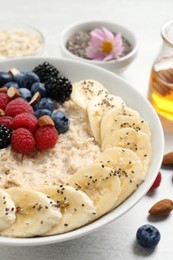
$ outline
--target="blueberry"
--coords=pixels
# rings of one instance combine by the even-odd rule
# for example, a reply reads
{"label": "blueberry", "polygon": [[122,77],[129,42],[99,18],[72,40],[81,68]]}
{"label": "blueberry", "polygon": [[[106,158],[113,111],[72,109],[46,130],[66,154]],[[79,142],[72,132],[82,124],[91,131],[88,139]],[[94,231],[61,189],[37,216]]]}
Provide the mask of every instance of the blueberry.
{"label": "blueberry", "polygon": [[18,83],[13,81],[12,81],[5,83],[3,87],[7,87],[8,88],[13,87],[18,89],[19,87]]}
{"label": "blueberry", "polygon": [[12,81],[13,81],[13,76],[10,74],[6,72],[0,72],[0,87],[1,87],[6,83]]}
{"label": "blueberry", "polygon": [[33,96],[36,92],[39,92],[41,95],[41,97],[45,97],[46,95],[46,89],[44,85],[44,83],[37,82],[33,83],[31,87],[31,92]]}
{"label": "blueberry", "polygon": [[54,112],[53,112],[52,116],[52,120],[54,121],[56,129],[57,129],[58,133],[62,133],[66,132],[69,128],[70,123],[69,119],[66,114],[60,111],[56,111]]}
{"label": "blueberry", "polygon": [[34,113],[37,118],[42,117],[40,116],[46,115],[51,116],[51,111],[47,109],[39,109],[34,112]]}
{"label": "blueberry", "polygon": [[50,98],[43,98],[37,102],[34,107],[34,110],[43,109],[47,109],[51,111],[52,112],[56,107],[57,106],[56,101]]}
{"label": "blueberry", "polygon": [[14,77],[14,81],[18,83],[20,88],[26,88],[30,89],[33,83],[38,82],[40,82],[40,80],[38,76],[33,72],[20,72],[22,73],[17,73]]}
{"label": "blueberry", "polygon": [[32,96],[31,91],[29,89],[25,88],[19,88],[19,92],[21,95],[21,97],[27,101],[30,101]]}
{"label": "blueberry", "polygon": [[154,248],[159,243],[161,235],[157,228],[151,225],[147,224],[138,228],[136,235],[136,238],[140,245],[147,248]]}

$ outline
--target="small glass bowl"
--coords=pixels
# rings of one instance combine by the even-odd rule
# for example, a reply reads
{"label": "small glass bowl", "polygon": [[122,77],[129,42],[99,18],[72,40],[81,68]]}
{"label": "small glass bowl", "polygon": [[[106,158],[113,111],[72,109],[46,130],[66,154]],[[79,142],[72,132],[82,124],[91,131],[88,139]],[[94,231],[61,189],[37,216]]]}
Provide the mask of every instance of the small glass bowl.
{"label": "small glass bowl", "polygon": [[37,29],[31,26],[23,24],[12,23],[12,21],[9,25],[9,23],[1,22],[0,25],[0,60],[11,58],[15,58],[20,57],[37,55],[41,53],[45,44],[45,39],[42,33]]}

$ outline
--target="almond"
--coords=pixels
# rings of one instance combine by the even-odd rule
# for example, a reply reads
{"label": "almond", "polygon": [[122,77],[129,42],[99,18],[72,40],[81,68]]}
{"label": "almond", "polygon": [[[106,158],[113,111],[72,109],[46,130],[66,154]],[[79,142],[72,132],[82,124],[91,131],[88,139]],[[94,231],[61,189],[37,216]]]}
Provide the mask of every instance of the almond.
{"label": "almond", "polygon": [[164,199],[159,201],[151,207],[149,211],[150,215],[159,217],[162,216],[168,215],[173,209],[173,201],[169,199]]}
{"label": "almond", "polygon": [[35,105],[41,98],[41,96],[39,92],[36,92],[33,96],[29,103],[31,106]]}
{"label": "almond", "polygon": [[46,115],[44,115],[38,118],[38,124],[39,126],[48,125],[54,126],[55,125],[53,121],[50,116]]}
{"label": "almond", "polygon": [[15,88],[14,87],[10,87],[7,91],[7,95],[12,99],[19,97],[20,97],[20,95],[19,91]]}
{"label": "almond", "polygon": [[14,76],[19,73],[21,72],[15,68],[13,68],[9,70],[8,73]]}
{"label": "almond", "polygon": [[6,87],[1,87],[0,90],[1,94],[3,91],[3,93],[7,93],[8,88]]}
{"label": "almond", "polygon": [[4,116],[5,114],[4,110],[2,109],[0,109],[0,116]]}
{"label": "almond", "polygon": [[162,165],[163,166],[173,166],[173,152],[171,152],[166,154],[165,154],[163,158]]}

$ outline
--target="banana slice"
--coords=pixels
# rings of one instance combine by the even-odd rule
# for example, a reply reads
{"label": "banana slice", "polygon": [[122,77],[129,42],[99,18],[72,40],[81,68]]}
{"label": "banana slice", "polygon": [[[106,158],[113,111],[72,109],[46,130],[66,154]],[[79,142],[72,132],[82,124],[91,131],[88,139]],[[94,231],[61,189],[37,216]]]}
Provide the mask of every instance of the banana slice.
{"label": "banana slice", "polygon": [[77,171],[69,180],[69,184],[74,187],[85,192],[94,203],[94,204],[96,208],[96,215],[92,217],[95,219],[103,215],[112,209],[113,205],[115,204],[120,193],[120,182],[119,178],[117,174],[114,174],[114,172],[111,168],[105,167],[103,163],[101,164],[94,163],[94,164],[89,165],[82,168]]}
{"label": "banana slice", "polygon": [[[136,111],[132,109],[127,106],[124,105],[124,103],[122,103],[122,106],[114,107],[105,112],[106,116],[106,120],[108,121],[112,119],[112,117],[117,116],[123,115],[126,116],[133,117],[131,116],[140,117],[139,113]],[[104,115],[103,116],[104,118]]]}
{"label": "banana slice", "polygon": [[125,104],[123,100],[119,97],[109,94],[105,94],[107,95],[102,95],[95,97],[94,96],[88,104],[87,110],[90,126],[94,137],[96,141],[100,144],[101,142],[101,138],[100,125],[101,119],[104,113],[110,109],[114,107],[120,107],[125,106]]}
{"label": "banana slice", "polygon": [[0,230],[2,230],[7,228],[12,225],[15,221],[16,217],[16,209],[15,205],[10,196],[7,192],[2,189],[0,189]]}
{"label": "banana slice", "polygon": [[89,80],[84,80],[77,82],[73,83],[73,88],[71,96],[71,98],[73,101],[75,103],[80,107],[84,109],[88,109],[87,108],[88,103],[94,95],[95,96],[101,95],[104,93],[108,93],[108,90],[100,83],[94,80],[87,79]]}
{"label": "banana slice", "polygon": [[2,231],[1,235],[5,236],[18,237],[31,237],[41,235],[48,231],[61,220],[62,216],[59,209],[53,200],[52,200],[42,193],[37,191],[22,189],[24,188],[12,188],[7,190],[9,194],[13,199],[16,206],[16,221],[8,228]]}
{"label": "banana slice", "polygon": [[102,142],[105,136],[105,135],[111,133],[112,131],[116,131],[120,129],[127,128],[132,128],[136,130],[137,131],[142,131],[148,135],[150,137],[151,134],[150,131],[148,123],[141,117],[136,116],[120,115],[114,115],[113,113],[109,113],[109,110],[108,113],[105,113],[101,121],[101,138]]}
{"label": "banana slice", "polygon": [[113,171],[119,176],[121,183],[121,191],[117,201],[114,203],[113,207],[115,207],[121,203],[127,198],[135,191],[139,184],[141,184],[144,180],[144,176],[143,167],[139,158],[132,150],[116,147],[112,147],[114,148],[109,148],[103,151],[102,153],[96,160],[97,163],[101,163],[105,165],[107,167],[112,167]]}
{"label": "banana slice", "polygon": [[91,221],[96,212],[93,202],[91,200],[85,193],[70,186],[65,185],[61,185],[59,186],[53,186],[42,188],[39,190],[42,192],[49,196],[50,196],[50,198],[54,200],[58,205],[62,214],[62,218],[60,222],[56,225],[48,232],[43,235],[51,235],[64,233],[82,226],[86,224],[90,221]]}
{"label": "banana slice", "polygon": [[105,135],[104,139],[103,140],[101,149],[103,151],[108,148],[113,147],[119,147],[131,149],[134,153],[135,152],[140,159],[142,163],[144,168],[144,172],[147,173],[148,169],[151,159],[152,152],[151,143],[149,138],[148,135],[141,131],[137,131],[132,128],[125,128],[117,131],[113,131]]}

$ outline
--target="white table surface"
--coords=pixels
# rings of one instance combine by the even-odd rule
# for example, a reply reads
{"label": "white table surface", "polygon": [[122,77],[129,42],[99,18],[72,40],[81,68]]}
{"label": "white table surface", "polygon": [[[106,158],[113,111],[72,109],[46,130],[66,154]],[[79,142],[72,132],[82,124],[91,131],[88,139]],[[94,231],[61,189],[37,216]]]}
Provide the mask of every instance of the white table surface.
{"label": "white table surface", "polygon": [[[46,45],[42,56],[60,57],[58,42],[59,33],[68,25],[73,22],[83,19],[101,19],[114,21],[121,24],[126,25],[134,31],[140,42],[139,54],[133,63],[122,76],[127,79],[130,83],[144,95],[147,95],[148,84],[150,71],[153,61],[158,52],[162,42],[160,35],[160,27],[164,22],[173,17],[173,0],[88,0],[84,1],[80,0],[17,0],[0,0],[0,20],[23,22],[34,26],[42,31],[46,39]],[[0,247],[0,260],[23,259],[44,260],[48,259],[81,260],[116,260],[126,259],[130,260],[139,259],[146,259],[158,260],[160,259],[173,260],[173,213],[166,219],[158,221],[152,222],[148,218],[148,209],[157,201],[164,198],[173,198],[172,170],[161,170],[162,174],[162,182],[160,188],[150,196],[146,195],[139,203],[124,216],[101,229],[84,237],[63,243],[43,246],[29,247]],[[145,223],[149,223],[157,226],[161,233],[161,241],[155,250],[146,250],[137,245],[135,241],[135,236],[137,228]],[[165,132],[165,153],[173,150],[173,134]]]}

